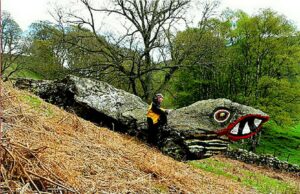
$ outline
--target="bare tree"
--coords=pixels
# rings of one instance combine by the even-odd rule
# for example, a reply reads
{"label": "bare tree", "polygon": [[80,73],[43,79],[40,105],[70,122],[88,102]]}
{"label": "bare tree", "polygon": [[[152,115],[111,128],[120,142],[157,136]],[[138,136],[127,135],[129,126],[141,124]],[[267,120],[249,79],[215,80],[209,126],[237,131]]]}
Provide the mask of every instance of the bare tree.
{"label": "bare tree", "polygon": [[[163,89],[181,65],[184,55],[178,56],[175,49],[172,46],[172,41],[176,31],[175,26],[180,24],[187,25],[186,16],[186,12],[191,4],[192,0],[112,0],[112,7],[100,8],[93,5],[92,1],[86,0],[80,0],[87,10],[89,14],[89,19],[77,14],[68,13],[67,23],[82,26],[88,26],[94,34],[99,44],[103,45],[99,50],[90,50],[90,52],[97,52],[105,57],[107,61],[103,63],[103,67],[113,69],[121,77],[128,79],[129,87],[133,93],[140,96],[146,100],[150,99],[151,94]],[[97,31],[96,22],[96,17],[97,13],[115,14],[123,21],[124,33],[117,38],[107,37],[108,42],[104,42]],[[213,4],[203,4],[204,10],[202,13],[202,21],[206,20],[213,9],[216,5],[215,1]],[[155,84],[153,81],[154,72],[164,72],[159,76],[163,76]],[[61,21],[63,20],[60,13],[57,12]]]}

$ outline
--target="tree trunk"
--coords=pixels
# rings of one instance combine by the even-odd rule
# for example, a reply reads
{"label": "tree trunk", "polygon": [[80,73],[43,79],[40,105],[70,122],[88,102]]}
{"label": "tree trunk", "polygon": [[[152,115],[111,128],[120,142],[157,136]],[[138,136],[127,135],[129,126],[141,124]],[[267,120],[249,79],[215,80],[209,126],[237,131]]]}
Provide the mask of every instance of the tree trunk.
{"label": "tree trunk", "polygon": [[[146,75],[145,79],[144,94],[144,98],[147,102],[151,100],[152,85],[152,73],[150,70]],[[151,67],[151,60],[150,53],[148,52],[146,52],[145,55],[146,70],[149,70]],[[147,46],[145,50],[147,51],[148,47],[147,49]]]}

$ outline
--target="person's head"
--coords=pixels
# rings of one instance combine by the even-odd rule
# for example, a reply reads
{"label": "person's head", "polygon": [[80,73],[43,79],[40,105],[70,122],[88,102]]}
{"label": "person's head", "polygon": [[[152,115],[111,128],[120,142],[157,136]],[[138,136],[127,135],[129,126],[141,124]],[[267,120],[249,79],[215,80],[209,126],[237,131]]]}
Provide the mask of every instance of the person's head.
{"label": "person's head", "polygon": [[158,103],[162,103],[164,97],[163,96],[161,93],[157,93],[159,94],[156,94],[154,98],[156,102],[157,101]]}

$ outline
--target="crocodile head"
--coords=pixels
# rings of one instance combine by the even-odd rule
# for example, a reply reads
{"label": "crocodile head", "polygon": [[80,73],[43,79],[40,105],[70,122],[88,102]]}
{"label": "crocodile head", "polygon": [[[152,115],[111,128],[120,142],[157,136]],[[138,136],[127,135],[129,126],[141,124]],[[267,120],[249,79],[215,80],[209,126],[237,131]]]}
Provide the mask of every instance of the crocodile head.
{"label": "crocodile head", "polygon": [[175,110],[169,115],[168,122],[168,126],[179,134],[183,140],[185,146],[186,146],[190,153],[197,155],[197,158],[209,156],[216,152],[219,152],[227,149],[228,143],[231,141],[236,141],[242,139],[250,138],[261,130],[263,124],[269,120],[269,116],[263,112],[254,108],[236,103],[226,99],[210,99],[208,100],[199,101],[189,106]]}

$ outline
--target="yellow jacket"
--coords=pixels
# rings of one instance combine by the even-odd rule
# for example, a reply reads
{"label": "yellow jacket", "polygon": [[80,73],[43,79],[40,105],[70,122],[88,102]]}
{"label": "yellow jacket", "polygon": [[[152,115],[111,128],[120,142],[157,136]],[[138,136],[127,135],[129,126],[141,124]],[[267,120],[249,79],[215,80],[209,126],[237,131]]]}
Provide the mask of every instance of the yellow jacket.
{"label": "yellow jacket", "polygon": [[[149,106],[147,114],[147,117],[152,119],[153,123],[154,124],[158,123],[159,117],[160,119],[161,114],[164,114],[166,110],[167,109],[165,109],[158,107],[153,107],[153,103],[152,102]],[[154,110],[157,109],[159,110],[153,111],[154,108]]]}

